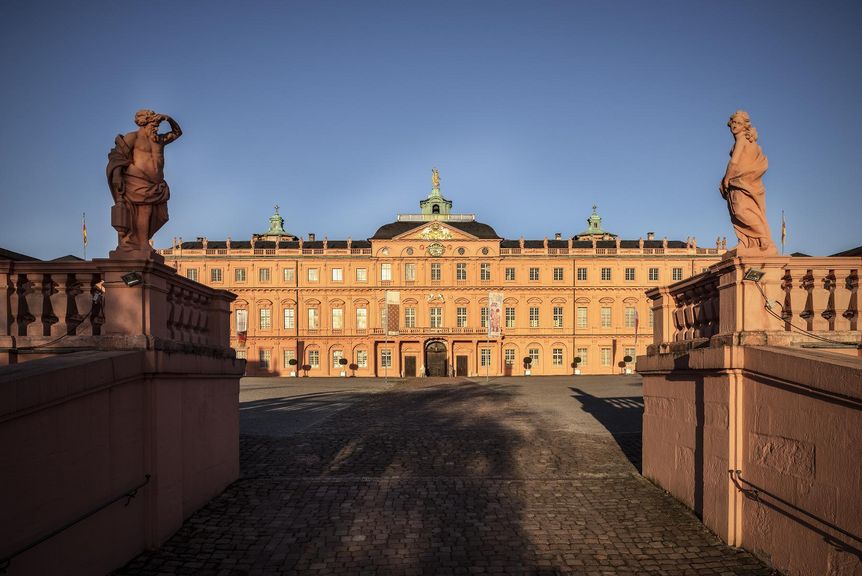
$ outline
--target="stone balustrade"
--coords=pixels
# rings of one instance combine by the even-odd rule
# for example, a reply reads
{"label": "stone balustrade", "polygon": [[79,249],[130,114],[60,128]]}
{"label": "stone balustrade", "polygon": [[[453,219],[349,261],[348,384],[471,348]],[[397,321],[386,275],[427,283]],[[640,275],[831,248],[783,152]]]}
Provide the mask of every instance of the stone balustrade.
{"label": "stone balustrade", "polygon": [[[36,261],[5,261],[0,264],[0,283],[5,289],[0,309],[0,365],[21,361],[25,355],[29,359],[72,349],[176,349],[193,347],[224,355],[232,354],[229,345],[229,306],[234,297],[230,292],[212,289],[179,275],[172,269],[159,262],[142,260],[136,261],[95,260],[50,262]],[[139,282],[131,287],[122,278],[129,273],[137,274]]]}
{"label": "stone balustrade", "polygon": [[[784,346],[815,342],[823,338],[852,345],[860,343],[859,309],[858,305],[859,273],[862,268],[862,259],[855,257],[771,257],[758,259],[746,258],[728,258],[710,267],[706,272],[674,284],[649,290],[646,295],[653,301],[654,329],[653,354],[704,345],[710,341],[717,344],[766,344]],[[745,273],[752,269],[762,272],[762,277],[757,281],[745,279]]]}

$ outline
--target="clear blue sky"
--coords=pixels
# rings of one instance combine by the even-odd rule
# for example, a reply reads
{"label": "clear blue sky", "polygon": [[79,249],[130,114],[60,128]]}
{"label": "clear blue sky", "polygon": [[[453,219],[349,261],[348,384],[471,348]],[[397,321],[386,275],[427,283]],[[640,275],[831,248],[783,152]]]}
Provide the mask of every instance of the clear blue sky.
{"label": "clear blue sky", "polygon": [[166,176],[172,191],[169,222],[156,236],[156,246],[169,246],[172,236],[246,239],[265,228],[274,203],[280,203],[288,231],[333,239],[366,238],[400,212],[415,212],[430,188],[430,168],[439,167],[443,194],[454,201],[454,211],[475,213],[505,238],[571,235],[584,229],[591,205],[597,203],[606,229],[632,239],[651,232],[677,240],[694,234],[701,245],[711,245],[719,234],[736,243],[718,187],[732,142],[725,120],[737,107],[749,110],[771,165],[766,177],[768,215],[777,242],[781,209],[785,209],[789,231],[787,250],[826,255],[862,244],[860,184],[862,177],[862,43],[860,3],[697,1],[347,1],[124,1],[52,2],[7,0],[0,4],[0,109],[4,115],[0,141],[1,247],[45,258],[81,252],[81,213],[86,211],[90,240],[88,257],[104,257],[117,241],[109,222],[110,196],[103,171],[116,133],[134,130],[133,113],[144,106],[174,116],[186,134],[167,148]]}

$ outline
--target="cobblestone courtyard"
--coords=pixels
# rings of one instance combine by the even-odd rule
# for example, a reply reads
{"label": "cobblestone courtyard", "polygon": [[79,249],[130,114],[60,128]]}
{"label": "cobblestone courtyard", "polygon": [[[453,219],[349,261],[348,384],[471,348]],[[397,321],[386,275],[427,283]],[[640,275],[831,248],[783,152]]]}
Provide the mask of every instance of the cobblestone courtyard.
{"label": "cobblestone courtyard", "polygon": [[140,555],[117,574],[333,574],[471,574],[592,575],[617,574],[766,575],[772,572],[746,553],[725,546],[686,509],[638,474],[642,404],[640,384],[635,377],[560,378],[480,380],[426,379],[385,383],[379,380],[244,379],[241,394],[241,479],[189,519],[176,535],[156,551]]}

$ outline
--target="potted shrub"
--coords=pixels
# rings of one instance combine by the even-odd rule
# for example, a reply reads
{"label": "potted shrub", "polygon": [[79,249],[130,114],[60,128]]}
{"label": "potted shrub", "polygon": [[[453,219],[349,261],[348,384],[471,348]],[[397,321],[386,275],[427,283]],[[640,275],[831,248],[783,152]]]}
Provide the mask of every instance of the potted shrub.
{"label": "potted shrub", "polygon": [[525,370],[525,376],[530,376],[531,374],[531,370],[532,358],[529,356],[525,356],[523,360],[523,362]]}
{"label": "potted shrub", "polygon": [[582,360],[580,356],[575,356],[573,363],[572,361],[572,366],[574,369],[574,374],[576,375],[580,375],[581,371],[578,367]]}
{"label": "potted shrub", "polygon": [[338,362],[342,368],[340,374],[342,377],[346,376],[346,371],[344,368],[348,363],[348,359],[341,357]]}
{"label": "potted shrub", "polygon": [[352,372],[351,377],[355,377],[355,371],[358,369],[358,365],[355,363],[351,363],[348,367]]}
{"label": "potted shrub", "polygon": [[297,376],[296,366],[298,362],[295,358],[291,358],[287,363],[291,366],[291,370],[289,374],[290,376],[295,377]]}
{"label": "potted shrub", "polygon": [[307,364],[305,364],[301,366],[301,369],[305,372],[305,376],[308,377],[308,371],[312,368],[311,365]]}

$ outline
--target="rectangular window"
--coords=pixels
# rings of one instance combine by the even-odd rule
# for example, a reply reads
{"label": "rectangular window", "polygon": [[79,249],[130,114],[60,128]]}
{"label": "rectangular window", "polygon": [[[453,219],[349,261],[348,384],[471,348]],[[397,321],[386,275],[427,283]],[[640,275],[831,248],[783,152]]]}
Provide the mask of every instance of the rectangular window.
{"label": "rectangular window", "polygon": [[586,281],[587,279],[587,268],[585,267],[581,267],[577,268],[577,280],[580,281]]}
{"label": "rectangular window", "polygon": [[307,271],[307,282],[319,282],[319,270],[316,268],[308,268]]}
{"label": "rectangular window", "polygon": [[563,366],[563,348],[552,348],[552,364],[555,366]]}
{"label": "rectangular window", "polygon": [[259,281],[262,282],[269,282],[270,280],[270,269],[268,268],[263,268],[259,269]]}
{"label": "rectangular window", "polygon": [[577,355],[580,359],[579,366],[584,366],[588,364],[588,348],[584,347],[580,347],[582,348],[577,348]]}
{"label": "rectangular window", "polygon": [[367,368],[368,364],[368,354],[366,350],[360,350],[356,352],[356,363],[359,368]]}
{"label": "rectangular window", "polygon": [[443,310],[439,307],[434,307],[430,309],[430,320],[431,328],[442,328],[442,314]]}
{"label": "rectangular window", "polygon": [[467,324],[467,307],[456,307],[456,323],[457,327],[465,327]]}
{"label": "rectangular window", "polygon": [[405,327],[410,328],[415,328],[416,323],[415,320],[416,316],[414,307],[405,307]]}
{"label": "rectangular window", "polygon": [[540,359],[539,349],[533,348],[528,350],[528,356],[532,359],[531,366],[535,367],[538,363]]}
{"label": "rectangular window", "polygon": [[290,361],[295,359],[295,350],[283,350],[283,368],[290,370],[296,370],[296,365],[291,365]]}
{"label": "rectangular window", "polygon": [[187,269],[186,274],[187,278],[191,280],[196,281],[198,280],[198,269],[196,268],[191,268]]}
{"label": "rectangular window", "polygon": [[439,282],[441,278],[441,263],[431,263],[431,278],[432,282]]}
{"label": "rectangular window", "polygon": [[624,315],[625,328],[635,328],[636,310],[634,307],[626,307],[624,312],[625,316]]}
{"label": "rectangular window", "polygon": [[539,307],[529,307],[529,322],[531,328],[537,328],[539,325]]}
{"label": "rectangular window", "polygon": [[624,350],[624,356],[628,356],[631,357],[631,362],[635,362],[636,358],[636,349],[633,347],[626,347]]}
{"label": "rectangular window", "polygon": [[531,267],[529,270],[529,280],[532,281],[538,281],[539,279],[539,268],[537,267]]}
{"label": "rectangular window", "polygon": [[611,268],[609,267],[605,267],[601,268],[601,280],[604,281],[610,281],[611,279]]}
{"label": "rectangular window", "polygon": [[588,307],[577,307],[577,328],[588,328]]}
{"label": "rectangular window", "polygon": [[491,363],[491,349],[487,348],[482,348],[480,351],[480,367],[489,367]]}
{"label": "rectangular window", "polygon": [[650,269],[649,267],[648,275],[649,281],[658,281],[659,279],[659,268],[655,267],[651,267]]}
{"label": "rectangular window", "polygon": [[319,323],[318,310],[315,308],[308,308],[308,330],[315,330],[319,328]]}
{"label": "rectangular window", "polygon": [[505,307],[505,328],[515,328],[515,307]]}
{"label": "rectangular window", "polygon": [[331,328],[334,330],[343,330],[343,308],[333,308],[331,311]]}
{"label": "rectangular window", "polygon": [[604,346],[601,350],[601,362],[602,366],[612,366],[612,349]]}
{"label": "rectangular window", "polygon": [[234,271],[235,281],[238,282],[245,282],[246,280],[246,269],[244,268],[236,268]]}
{"label": "rectangular window", "polygon": [[489,281],[491,277],[490,263],[480,263],[480,281]]}
{"label": "rectangular window", "polygon": [[683,268],[680,268],[676,267],[672,269],[672,280],[674,281],[678,281],[683,279]]}
{"label": "rectangular window", "polygon": [[238,349],[240,350],[236,350],[236,358],[245,360],[247,357],[247,350],[243,349]]}
{"label": "rectangular window", "polygon": [[561,267],[555,267],[553,270],[553,280],[556,281],[562,281],[564,278],[564,269]]}
{"label": "rectangular window", "polygon": [[333,268],[331,271],[331,277],[333,282],[342,282],[343,280],[343,269],[341,268]]}
{"label": "rectangular window", "polygon": [[466,263],[456,263],[456,281],[465,281],[467,278]]}
{"label": "rectangular window", "polygon": [[283,308],[283,325],[284,329],[291,329],[295,328],[295,310],[292,308]]}
{"label": "rectangular window", "polygon": [[601,307],[600,313],[601,323],[601,327],[605,328],[609,328],[612,324],[612,320],[611,309],[610,307]]}
{"label": "rectangular window", "polygon": [[488,328],[488,306],[484,306],[480,308],[480,328]]}
{"label": "rectangular window", "polygon": [[504,361],[507,366],[512,366],[515,362],[515,349],[506,349],[504,352]]}
{"label": "rectangular window", "polygon": [[359,282],[367,282],[367,269],[365,268],[357,268],[355,271],[356,281]]}
{"label": "rectangular window", "polygon": [[319,350],[308,350],[308,364],[313,368],[318,368],[320,364],[320,355]]}
{"label": "rectangular window", "polygon": [[628,281],[634,281],[635,279],[635,268],[625,268],[625,280]]}
{"label": "rectangular window", "polygon": [[392,281],[392,271],[390,263],[381,264],[381,281]]}
{"label": "rectangular window", "polygon": [[295,268],[283,268],[283,281],[286,283],[295,283]]}
{"label": "rectangular window", "polygon": [[248,311],[245,309],[237,309],[236,312],[236,329],[237,333],[243,332],[247,332],[248,328]]}
{"label": "rectangular window", "polygon": [[404,270],[404,277],[406,282],[414,282],[416,278],[416,263],[406,263]]}
{"label": "rectangular window", "polygon": [[265,349],[267,350],[261,349],[259,352],[259,368],[265,370],[269,370],[271,366],[271,350]]}
{"label": "rectangular window", "polygon": [[222,268],[214,268],[210,270],[211,274],[211,282],[216,283],[220,283],[223,281],[222,276]]}
{"label": "rectangular window", "polygon": [[564,320],[563,319],[563,307],[559,306],[553,306],[553,322],[555,328],[562,328]]}
{"label": "rectangular window", "polygon": [[343,350],[334,350],[332,354],[332,367],[338,369],[342,368],[341,367],[340,361],[343,357]]}
{"label": "rectangular window", "polygon": [[366,330],[368,326],[368,321],[367,308],[361,307],[356,309],[356,328],[360,330]]}
{"label": "rectangular window", "polygon": [[505,268],[505,280],[508,281],[514,281],[515,279],[515,268],[513,267],[509,267]]}
{"label": "rectangular window", "polygon": [[381,350],[381,366],[384,368],[392,368],[392,351],[388,349],[383,349],[385,350]]}
{"label": "rectangular window", "polygon": [[259,327],[262,329],[271,329],[271,310],[267,308],[263,308],[259,310]]}

